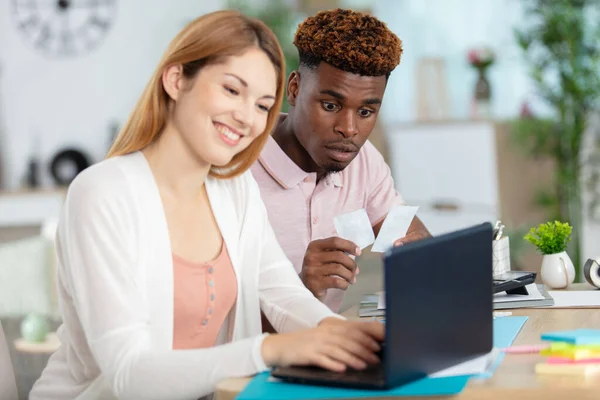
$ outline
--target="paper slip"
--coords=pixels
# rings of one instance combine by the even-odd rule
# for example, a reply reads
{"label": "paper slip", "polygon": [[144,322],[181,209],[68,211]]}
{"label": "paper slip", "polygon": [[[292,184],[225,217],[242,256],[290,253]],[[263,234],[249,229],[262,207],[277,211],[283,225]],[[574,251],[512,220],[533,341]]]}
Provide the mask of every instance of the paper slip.
{"label": "paper slip", "polygon": [[351,241],[357,245],[361,250],[373,243],[375,239],[373,229],[366,211],[364,208],[345,214],[339,215],[334,218],[334,224],[339,236],[344,239]]}
{"label": "paper slip", "polygon": [[383,223],[379,233],[371,250],[373,252],[385,252],[390,249],[395,241],[405,236],[419,207],[417,206],[411,206],[397,205],[388,214]]}

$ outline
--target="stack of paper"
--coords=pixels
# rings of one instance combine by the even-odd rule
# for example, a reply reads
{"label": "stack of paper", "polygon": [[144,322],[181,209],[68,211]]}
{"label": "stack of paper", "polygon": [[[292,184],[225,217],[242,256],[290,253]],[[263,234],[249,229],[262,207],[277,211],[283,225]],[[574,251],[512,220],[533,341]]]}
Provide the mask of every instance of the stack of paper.
{"label": "stack of paper", "polygon": [[538,363],[536,366],[536,372],[542,374],[585,375],[600,375],[600,330],[586,329],[577,329],[579,330],[546,333],[541,336],[541,339],[553,342],[549,348],[542,350],[541,354],[548,357],[545,363]]}
{"label": "stack of paper", "polygon": [[359,310],[359,317],[381,317],[385,316],[385,308],[381,309],[378,306],[379,301],[383,296],[379,293],[375,294],[368,294],[363,296],[360,303]]}
{"label": "stack of paper", "polygon": [[600,306],[600,291],[598,290],[581,291],[573,290],[575,291],[564,290],[560,291],[550,291],[549,293],[554,299],[554,303],[553,307],[560,308],[596,308]]}
{"label": "stack of paper", "polygon": [[543,285],[538,285],[533,283],[526,286],[529,295],[515,294],[508,294],[505,292],[496,293],[493,299],[494,305],[494,309],[512,309],[516,308],[539,307],[552,306],[554,302],[553,298],[548,293]]}

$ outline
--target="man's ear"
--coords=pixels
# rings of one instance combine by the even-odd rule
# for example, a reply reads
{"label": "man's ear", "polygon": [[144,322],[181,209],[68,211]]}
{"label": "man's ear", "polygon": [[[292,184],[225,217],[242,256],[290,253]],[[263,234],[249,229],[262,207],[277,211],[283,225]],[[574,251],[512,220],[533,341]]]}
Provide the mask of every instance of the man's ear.
{"label": "man's ear", "polygon": [[184,83],[182,68],[182,64],[178,64],[167,67],[162,74],[162,83],[165,90],[171,99],[175,101],[177,100],[182,90]]}
{"label": "man's ear", "polygon": [[300,74],[298,70],[291,72],[288,78],[287,87],[287,101],[290,106],[295,106],[296,98],[298,94],[300,82]]}

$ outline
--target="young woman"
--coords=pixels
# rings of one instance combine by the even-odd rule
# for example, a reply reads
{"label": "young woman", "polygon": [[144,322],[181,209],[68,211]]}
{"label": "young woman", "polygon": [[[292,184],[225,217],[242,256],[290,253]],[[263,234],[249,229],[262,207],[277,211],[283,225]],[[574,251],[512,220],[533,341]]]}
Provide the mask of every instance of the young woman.
{"label": "young woman", "polygon": [[[338,371],[347,367],[360,368],[379,361],[375,355],[383,336],[382,324],[347,321],[335,315],[305,288],[275,239],[257,185],[247,170],[257,158],[277,118],[284,91],[285,70],[282,52],[273,33],[262,23],[230,10],[208,14],[190,23],[172,42],[128,121],[105,160],[80,173],[69,188],[57,235],[59,294],[63,324],[59,330],[62,346],[52,357],[30,395],[30,399],[195,399],[212,393],[218,382],[229,377],[253,375],[275,365],[316,365]],[[279,334],[261,334],[261,308]]]}

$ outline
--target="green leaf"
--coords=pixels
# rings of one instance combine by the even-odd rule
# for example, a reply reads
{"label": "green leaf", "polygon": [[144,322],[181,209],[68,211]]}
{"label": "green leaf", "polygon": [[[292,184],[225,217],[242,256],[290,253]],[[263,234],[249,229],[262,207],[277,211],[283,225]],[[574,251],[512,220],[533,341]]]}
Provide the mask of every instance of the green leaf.
{"label": "green leaf", "polygon": [[[228,7],[239,10],[245,14],[256,18],[262,21],[273,31],[277,38],[283,51],[286,63],[286,79],[292,71],[297,69],[299,65],[299,58],[297,50],[293,43],[293,37],[296,26],[298,22],[298,13],[294,11],[294,8],[279,0],[268,0],[259,6],[255,5],[253,1],[245,0],[228,0]],[[289,106],[285,100],[282,106],[282,112],[287,112]]]}
{"label": "green leaf", "polygon": [[537,250],[543,254],[554,254],[566,251],[567,245],[571,239],[572,227],[567,223],[563,223],[559,221],[554,221],[552,222],[542,223],[536,227],[532,227],[524,237],[525,240],[536,246]]}
{"label": "green leaf", "polygon": [[517,42],[519,46],[522,50],[527,51],[531,45],[532,44],[532,40],[531,36],[524,32],[515,29],[514,32]]}

